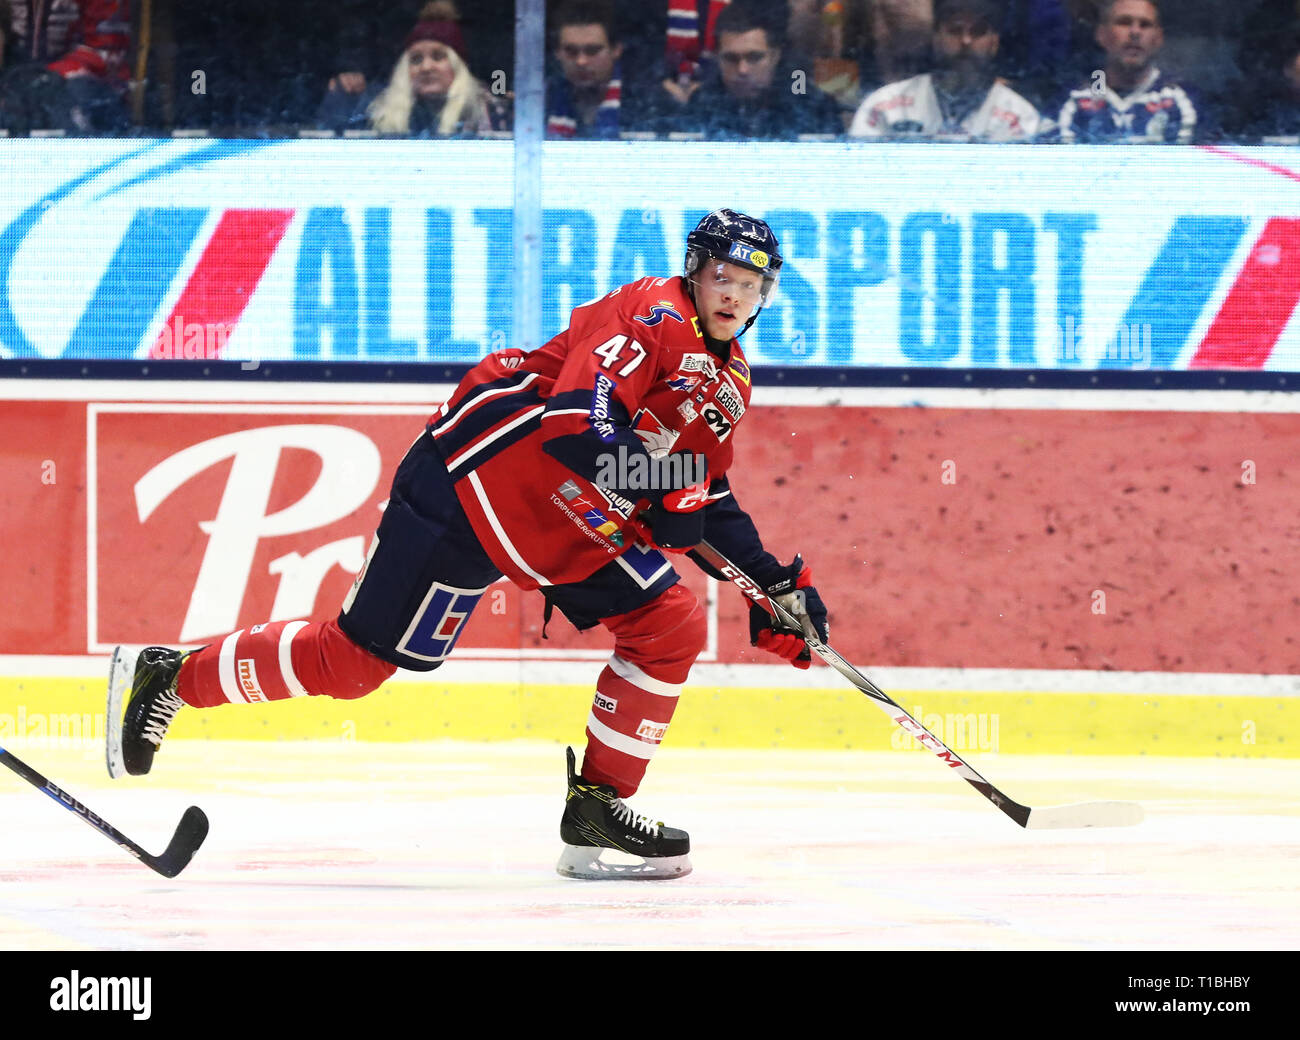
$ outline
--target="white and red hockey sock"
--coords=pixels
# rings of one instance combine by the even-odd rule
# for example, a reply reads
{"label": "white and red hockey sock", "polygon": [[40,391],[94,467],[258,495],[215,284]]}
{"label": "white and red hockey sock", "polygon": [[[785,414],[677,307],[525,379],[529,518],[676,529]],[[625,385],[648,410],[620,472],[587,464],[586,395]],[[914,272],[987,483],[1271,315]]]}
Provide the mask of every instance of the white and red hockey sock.
{"label": "white and red hockey sock", "polygon": [[342,632],[334,619],[327,622],[286,621],[256,625],[224,637],[187,657],[180,672],[177,692],[184,703],[198,708],[230,703],[256,703],[305,696],[328,696],[339,699],[356,699],[374,690],[395,672],[397,668],[362,649]]}
{"label": "white and red hockey sock", "polygon": [[645,607],[602,621],[616,636],[615,652],[597,680],[597,690],[587,724],[587,743],[581,775],[591,783],[612,785],[624,799],[635,793],[654,754],[663,739],[692,664],[707,643],[707,622],[695,596],[681,585],[674,585]]}

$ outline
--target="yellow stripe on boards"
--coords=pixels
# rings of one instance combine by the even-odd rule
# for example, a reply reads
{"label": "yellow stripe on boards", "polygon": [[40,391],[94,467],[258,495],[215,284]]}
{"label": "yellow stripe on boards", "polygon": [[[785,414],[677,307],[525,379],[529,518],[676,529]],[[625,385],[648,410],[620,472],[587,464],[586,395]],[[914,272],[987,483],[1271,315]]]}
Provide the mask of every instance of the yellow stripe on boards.
{"label": "yellow stripe on boards", "polygon": [[[1097,754],[1300,758],[1300,698],[1206,695],[902,690],[890,695],[959,754]],[[526,739],[581,743],[594,689],[587,684],[451,683],[398,680],[357,701],[339,701],[318,697],[180,711],[167,739],[422,741],[444,739],[479,741]],[[867,698],[851,689],[721,688],[685,686],[666,742],[680,747],[893,750],[924,753]],[[13,739],[103,741],[104,683],[98,680],[37,677],[0,679],[0,744]]]}

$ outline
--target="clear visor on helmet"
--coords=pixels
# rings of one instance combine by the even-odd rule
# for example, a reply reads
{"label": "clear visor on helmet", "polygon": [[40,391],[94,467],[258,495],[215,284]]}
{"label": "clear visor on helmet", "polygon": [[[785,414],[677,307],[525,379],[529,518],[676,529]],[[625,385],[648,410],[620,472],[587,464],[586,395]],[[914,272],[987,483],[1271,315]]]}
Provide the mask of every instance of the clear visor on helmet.
{"label": "clear visor on helmet", "polygon": [[752,309],[757,306],[766,306],[775,294],[779,278],[778,272],[760,272],[715,258],[708,258],[700,267],[698,277],[705,280],[716,291],[735,296],[738,301]]}

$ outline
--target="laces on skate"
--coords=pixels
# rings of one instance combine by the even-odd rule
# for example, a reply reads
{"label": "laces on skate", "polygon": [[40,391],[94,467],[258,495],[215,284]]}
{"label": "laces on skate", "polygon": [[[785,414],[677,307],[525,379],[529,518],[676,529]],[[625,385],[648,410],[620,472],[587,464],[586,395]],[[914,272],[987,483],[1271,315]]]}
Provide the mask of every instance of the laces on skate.
{"label": "laces on skate", "polygon": [[641,830],[651,836],[658,836],[662,823],[655,823],[645,816],[635,813],[632,808],[620,799],[615,799],[611,804],[615,818],[621,823],[634,829]]}

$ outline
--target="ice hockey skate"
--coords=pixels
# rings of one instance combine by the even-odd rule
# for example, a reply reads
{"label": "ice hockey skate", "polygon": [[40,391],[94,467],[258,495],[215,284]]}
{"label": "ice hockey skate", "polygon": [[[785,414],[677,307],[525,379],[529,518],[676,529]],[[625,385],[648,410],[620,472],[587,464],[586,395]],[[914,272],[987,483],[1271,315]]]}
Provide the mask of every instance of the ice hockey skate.
{"label": "ice hockey skate", "polygon": [[175,692],[182,663],[187,654],[167,648],[149,647],[137,652],[119,646],[115,648],[110,665],[106,725],[108,770],[111,777],[146,774],[171,722],[184,703]]}
{"label": "ice hockey skate", "polygon": [[657,880],[683,877],[691,872],[689,836],[686,832],[664,826],[636,813],[620,799],[612,786],[591,784],[575,772],[575,754],[570,747],[566,750],[568,783],[566,804],[559,831],[565,846],[557,865],[557,872],[566,877],[593,880]]}

